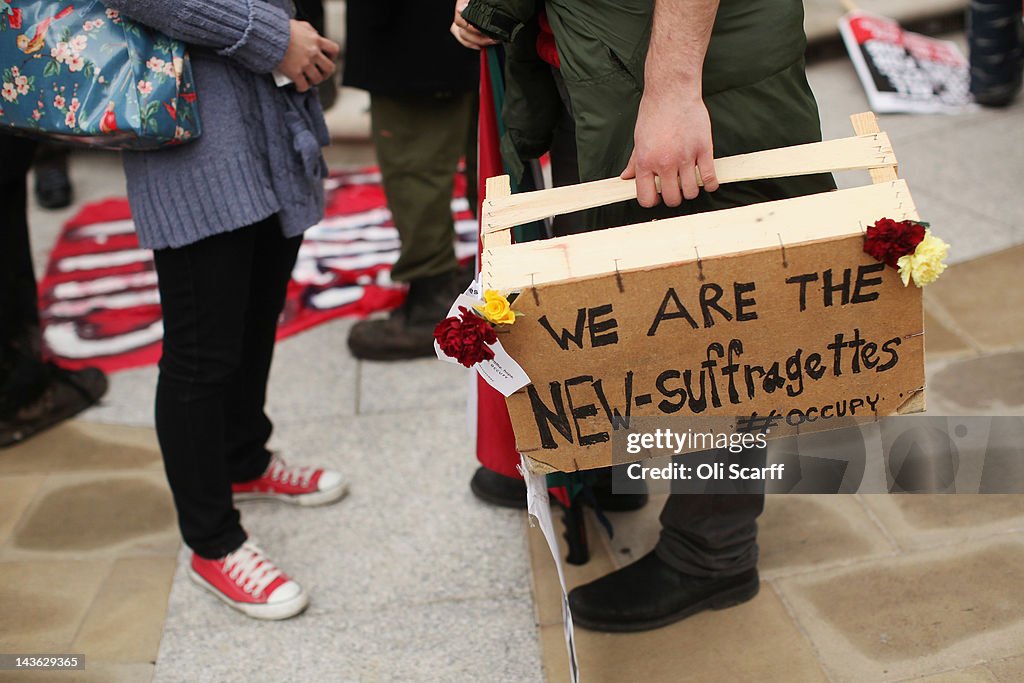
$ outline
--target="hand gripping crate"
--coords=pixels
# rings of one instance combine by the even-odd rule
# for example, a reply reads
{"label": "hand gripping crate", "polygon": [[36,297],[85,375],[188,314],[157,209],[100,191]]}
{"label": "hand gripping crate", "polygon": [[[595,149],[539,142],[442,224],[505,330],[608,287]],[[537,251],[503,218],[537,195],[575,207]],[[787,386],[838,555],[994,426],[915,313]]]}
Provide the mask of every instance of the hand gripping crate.
{"label": "hand gripping crate", "polygon": [[858,169],[870,171],[872,185],[539,241],[511,244],[510,228],[542,218],[635,198],[635,182],[615,178],[572,186],[511,195],[507,176],[488,179],[482,215],[481,286],[515,296],[512,307],[522,316],[499,337],[505,349],[526,371],[532,382],[506,399],[519,448],[535,471],[577,471],[623,461],[620,435],[640,424],[656,428],[666,416],[685,427],[728,418],[735,429],[778,436],[843,427],[851,423],[924,410],[924,338],[921,290],[863,251],[865,228],[881,218],[920,220],[905,181],[897,177],[897,162],[888,138],[871,113],[853,115],[854,137],[716,159],[716,172],[720,183]]}

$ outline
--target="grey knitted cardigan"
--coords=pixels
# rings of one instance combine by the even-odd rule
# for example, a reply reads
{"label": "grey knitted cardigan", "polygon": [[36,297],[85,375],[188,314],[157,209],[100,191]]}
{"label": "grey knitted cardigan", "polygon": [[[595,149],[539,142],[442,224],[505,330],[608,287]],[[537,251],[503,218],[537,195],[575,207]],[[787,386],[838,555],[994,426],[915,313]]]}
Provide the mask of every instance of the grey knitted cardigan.
{"label": "grey knitted cardigan", "polygon": [[150,249],[175,248],[252,224],[277,213],[285,236],[296,236],[321,219],[323,211],[322,181],[326,168],[319,148],[329,142],[319,103],[314,92],[298,94],[293,87],[277,88],[270,73],[279,64],[288,48],[292,0],[102,0],[104,4],[189,45],[202,133],[197,141],[156,151],[123,153],[129,200],[140,244]]}

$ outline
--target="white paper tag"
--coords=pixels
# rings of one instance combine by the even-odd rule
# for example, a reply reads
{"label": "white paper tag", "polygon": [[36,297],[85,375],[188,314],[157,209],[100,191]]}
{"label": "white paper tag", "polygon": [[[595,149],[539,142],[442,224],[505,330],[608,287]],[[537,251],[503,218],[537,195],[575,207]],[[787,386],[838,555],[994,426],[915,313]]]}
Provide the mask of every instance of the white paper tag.
{"label": "white paper tag", "polygon": [[506,397],[511,395],[531,382],[529,377],[519,364],[505,351],[499,341],[489,346],[496,355],[493,359],[479,363],[473,367],[487,383]]}
{"label": "white paper tag", "polygon": [[528,513],[535,519],[545,538],[555,564],[561,588],[562,608],[564,634],[570,666],[570,679],[572,683],[579,683],[580,677],[574,635],[574,627],[567,597],[567,590],[559,546],[553,525],[548,490],[545,475],[530,473],[525,457],[521,453],[519,469],[525,480],[527,491]]}
{"label": "white paper tag", "polygon": [[280,88],[289,85],[293,83],[292,79],[282,73],[278,71],[273,71],[272,73],[276,86]]}
{"label": "white paper tag", "polygon": [[[529,377],[520,365],[506,352],[499,341],[489,346],[495,355],[493,359],[476,364],[474,368],[489,385],[507,397],[530,383]],[[479,277],[469,285],[464,293],[458,296],[450,308],[447,317],[458,316],[460,306],[472,311],[474,306],[481,304]],[[452,363],[459,363],[456,359],[445,355],[435,339],[434,344],[435,354],[440,360]]]}

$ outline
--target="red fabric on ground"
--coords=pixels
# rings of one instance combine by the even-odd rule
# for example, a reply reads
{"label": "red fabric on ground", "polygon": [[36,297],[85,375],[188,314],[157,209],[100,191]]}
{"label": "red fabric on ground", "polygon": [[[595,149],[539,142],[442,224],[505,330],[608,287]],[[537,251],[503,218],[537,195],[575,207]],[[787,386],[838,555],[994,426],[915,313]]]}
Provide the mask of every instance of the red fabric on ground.
{"label": "red fabric on ground", "polygon": [[[40,285],[40,310],[47,355],[66,367],[98,366],[108,372],[156,363],[160,356],[161,318],[151,251],[140,249],[133,231],[128,203],[123,199],[109,199],[84,206],[65,226],[51,253],[48,269]],[[399,239],[388,212],[376,167],[333,174],[328,183],[326,218],[308,231],[289,288],[278,331],[280,339],[341,316],[362,316],[401,305],[405,289],[391,285],[389,271],[398,254]],[[465,182],[461,174],[457,176],[452,210],[456,219],[457,253],[464,260],[476,254],[477,227],[465,199]]]}

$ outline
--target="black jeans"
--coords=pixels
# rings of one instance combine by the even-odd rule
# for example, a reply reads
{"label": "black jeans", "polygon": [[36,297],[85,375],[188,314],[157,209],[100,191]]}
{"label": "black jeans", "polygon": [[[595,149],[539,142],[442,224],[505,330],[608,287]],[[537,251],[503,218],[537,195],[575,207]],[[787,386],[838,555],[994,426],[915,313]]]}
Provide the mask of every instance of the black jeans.
{"label": "black jeans", "polygon": [[658,557],[679,571],[692,576],[714,578],[735,575],[756,567],[758,558],[757,529],[756,519],[764,509],[764,494],[675,494],[668,497],[660,517],[662,528],[656,550]]}
{"label": "black jeans", "polygon": [[0,173],[0,240],[0,416],[10,413],[38,397],[49,383],[49,375],[40,355],[37,285],[34,275],[27,218],[26,174],[32,162],[35,145],[32,141],[0,133],[0,159],[4,160]]}
{"label": "black jeans", "polygon": [[231,483],[251,480],[263,474],[271,456],[265,445],[273,428],[264,411],[267,383],[273,353],[277,323],[302,237],[284,238],[276,216],[250,226],[211,237],[181,248],[157,250],[155,256],[164,320],[164,339],[156,401],[156,428],[184,542],[202,557],[215,559],[235,550],[247,539],[232,501]]}

